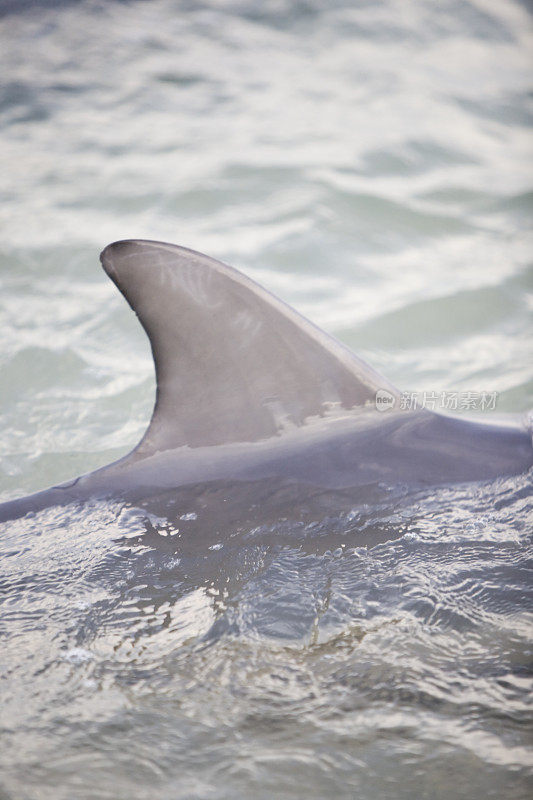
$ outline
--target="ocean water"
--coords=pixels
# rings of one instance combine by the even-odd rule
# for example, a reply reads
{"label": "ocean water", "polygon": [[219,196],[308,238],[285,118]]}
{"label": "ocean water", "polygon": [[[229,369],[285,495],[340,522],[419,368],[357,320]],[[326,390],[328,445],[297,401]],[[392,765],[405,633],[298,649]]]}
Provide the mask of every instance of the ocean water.
{"label": "ocean water", "polygon": [[[135,446],[147,425],[155,393],[149,346],[133,315],[99,267],[98,252],[112,240],[132,237],[166,240],[197,249],[240,268],[354,349],[410,396],[489,395],[497,413],[525,414],[532,406],[531,123],[533,24],[528,3],[512,0],[410,1],[278,0],[138,0],[134,2],[0,0],[0,281],[0,501],[28,493],[107,463]],[[532,788],[531,475],[422,492],[400,485],[354,500],[350,512],[328,504],[312,520],[238,521],[223,535],[184,501],[172,523],[143,510],[105,502],[48,511],[3,526],[0,535],[0,799],[5,800],[225,798],[529,798]]]}

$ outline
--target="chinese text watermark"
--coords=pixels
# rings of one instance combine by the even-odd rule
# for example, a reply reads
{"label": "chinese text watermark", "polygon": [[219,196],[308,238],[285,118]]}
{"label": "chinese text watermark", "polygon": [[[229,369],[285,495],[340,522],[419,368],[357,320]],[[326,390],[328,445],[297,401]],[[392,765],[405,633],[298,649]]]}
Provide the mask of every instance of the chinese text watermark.
{"label": "chinese text watermark", "polygon": [[378,410],[383,411],[394,409],[405,411],[413,411],[417,409],[422,409],[448,411],[492,411],[496,409],[498,398],[498,392],[478,391],[436,391],[402,392],[399,397],[384,389],[376,391],[375,403]]}

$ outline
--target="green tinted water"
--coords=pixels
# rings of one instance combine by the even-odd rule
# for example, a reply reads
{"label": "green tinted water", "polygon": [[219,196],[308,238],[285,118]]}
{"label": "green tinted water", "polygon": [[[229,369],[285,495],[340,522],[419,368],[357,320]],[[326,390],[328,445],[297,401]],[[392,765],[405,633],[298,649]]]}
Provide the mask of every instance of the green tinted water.
{"label": "green tinted water", "polygon": [[[209,253],[240,268],[345,342],[406,392],[497,392],[497,411],[525,412],[531,405],[531,18],[524,3],[475,0],[434,4],[395,2],[96,2],[0,4],[1,134],[0,463],[3,500],[103,465],[135,444],[143,433],[153,402],[152,363],[147,343],[132,314],[98,267],[98,251],[113,239],[136,237],[168,240]],[[413,499],[392,498],[388,505],[317,521],[318,531],[279,531],[279,548],[264,543],[261,532],[205,554],[169,553],[151,545],[125,550],[115,539],[145,532],[142,516],[102,507],[44,514],[2,532],[3,649],[2,790],[7,798],[331,797],[526,797],[531,758],[526,737],[531,631],[526,613],[529,480],[525,477]],[[391,543],[360,549],[357,535],[367,529],[390,533]]]}

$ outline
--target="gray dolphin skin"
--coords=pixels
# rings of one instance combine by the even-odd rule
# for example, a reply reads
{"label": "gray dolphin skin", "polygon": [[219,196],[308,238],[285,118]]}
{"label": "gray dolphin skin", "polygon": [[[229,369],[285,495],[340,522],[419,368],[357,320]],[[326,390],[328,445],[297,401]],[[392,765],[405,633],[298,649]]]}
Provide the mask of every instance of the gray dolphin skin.
{"label": "gray dolphin skin", "polygon": [[[102,265],[137,315],[150,340],[155,366],[157,386],[154,413],[144,437],[130,454],[109,465],[59,486],[0,505],[0,522],[45,508],[98,497],[137,501],[163,492],[220,482],[253,486],[273,480],[294,486],[341,490],[381,483],[424,485],[486,480],[524,472],[533,464],[531,437],[524,426],[490,425],[439,415],[428,410],[400,411],[399,391],[337,341],[238,271],[193,250],[154,241],[126,240],[109,245],[101,254]],[[376,409],[376,392],[389,392],[392,408],[383,413]]]}

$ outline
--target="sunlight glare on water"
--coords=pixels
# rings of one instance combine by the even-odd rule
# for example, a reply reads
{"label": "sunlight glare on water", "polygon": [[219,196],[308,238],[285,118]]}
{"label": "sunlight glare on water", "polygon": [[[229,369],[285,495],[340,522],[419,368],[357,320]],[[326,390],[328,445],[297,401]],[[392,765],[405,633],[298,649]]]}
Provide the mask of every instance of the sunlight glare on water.
{"label": "sunlight glare on water", "polygon": [[[526,4],[516,0],[420,3],[401,0],[195,1],[0,0],[1,245],[0,250],[0,499],[22,495],[98,467],[128,451],[143,434],[153,403],[153,366],[148,343],[134,316],[99,268],[97,254],[110,241],[130,237],[166,240],[197,249],[238,267],[345,342],[404,391],[497,392],[497,412],[526,412],[531,406],[531,84],[532,20]],[[346,510],[331,508],[313,520],[236,526],[226,538],[185,503],[171,525],[144,510],[97,502],[44,512],[1,526],[0,577],[2,608],[0,799],[223,798],[527,798],[533,763],[527,730],[531,723],[530,476],[522,476],[423,493],[410,487],[389,487]]]}

